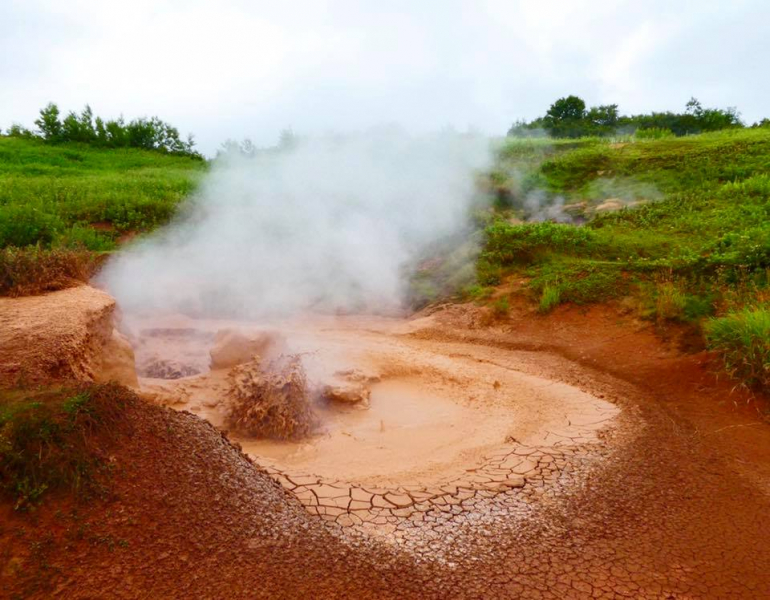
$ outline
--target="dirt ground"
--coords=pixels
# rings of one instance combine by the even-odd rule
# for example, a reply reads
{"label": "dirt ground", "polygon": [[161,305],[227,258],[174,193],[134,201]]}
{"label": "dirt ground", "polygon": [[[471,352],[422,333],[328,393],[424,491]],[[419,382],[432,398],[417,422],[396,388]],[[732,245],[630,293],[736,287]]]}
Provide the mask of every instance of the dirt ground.
{"label": "dirt ground", "polygon": [[[482,394],[494,398],[494,381],[520,386],[522,404],[535,392],[522,378],[535,377],[569,387],[576,399],[611,407],[601,425],[559,443],[524,430],[499,424],[502,405],[490,406],[479,432],[459,436],[472,439],[463,460],[475,470],[459,485],[412,470],[410,484],[394,488],[403,474],[392,469],[383,480],[369,482],[361,471],[330,471],[323,477],[300,479],[296,454],[267,456],[269,469],[258,467],[210,424],[194,414],[140,403],[126,414],[127,432],[115,455],[114,493],[110,499],[76,507],[54,499],[32,516],[16,514],[6,505],[0,514],[0,588],[5,597],[132,598],[770,598],[770,428],[762,413],[765,399],[751,399],[715,377],[711,358],[705,353],[685,354],[675,340],[663,342],[649,326],[606,306],[587,309],[564,307],[547,317],[536,316],[526,305],[514,305],[509,318],[495,322],[474,306],[448,306],[391,333],[392,343],[424,356],[437,372],[456,372],[459,381],[474,360],[490,383]],[[575,412],[563,405],[541,416],[545,420]],[[458,387],[449,385],[441,391],[459,406]],[[242,444],[253,456],[265,451]],[[364,515],[360,523],[340,517]],[[201,402],[198,413],[211,417]]]}

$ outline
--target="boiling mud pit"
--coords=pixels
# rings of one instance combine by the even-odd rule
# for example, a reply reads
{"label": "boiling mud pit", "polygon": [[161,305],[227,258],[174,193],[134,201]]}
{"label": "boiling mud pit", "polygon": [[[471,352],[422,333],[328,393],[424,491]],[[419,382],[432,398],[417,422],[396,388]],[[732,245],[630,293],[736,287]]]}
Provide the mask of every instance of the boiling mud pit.
{"label": "boiling mud pit", "polygon": [[180,316],[172,319],[135,321],[130,326],[142,391],[156,402],[191,411],[223,429],[314,514],[344,526],[394,526],[406,520],[419,520],[432,510],[458,514],[476,500],[524,490],[528,484],[554,485],[571,470],[572,460],[599,444],[618,411],[616,406],[569,385],[526,372],[515,353],[474,344],[448,343],[412,334],[432,325],[430,317],[411,321],[364,317],[314,317],[262,327],[254,323],[194,320]]}

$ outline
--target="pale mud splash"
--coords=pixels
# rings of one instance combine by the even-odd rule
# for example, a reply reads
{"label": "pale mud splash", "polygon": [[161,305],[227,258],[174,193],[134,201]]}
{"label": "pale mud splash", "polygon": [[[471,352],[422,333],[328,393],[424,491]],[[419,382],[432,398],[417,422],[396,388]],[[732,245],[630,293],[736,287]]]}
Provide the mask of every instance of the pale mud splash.
{"label": "pale mud splash", "polygon": [[[574,470],[570,462],[602,442],[603,433],[610,429],[618,407],[572,386],[545,378],[522,365],[517,354],[486,346],[418,339],[408,334],[431,325],[430,318],[412,321],[366,317],[317,317],[272,324],[266,329],[250,323],[192,320],[180,316],[171,320],[134,322],[132,335],[141,376],[151,372],[159,361],[172,366],[171,378],[140,377],[143,391],[158,402],[191,411],[225,430],[232,410],[232,367],[210,370],[211,351],[224,328],[254,342],[262,353],[301,356],[318,425],[313,434],[301,440],[256,439],[230,434],[312,513],[344,526],[395,527],[402,523],[422,520],[433,511],[459,516],[477,501],[512,492],[529,493],[530,483],[539,482],[537,487],[554,484]],[[274,343],[264,344],[266,331]]]}

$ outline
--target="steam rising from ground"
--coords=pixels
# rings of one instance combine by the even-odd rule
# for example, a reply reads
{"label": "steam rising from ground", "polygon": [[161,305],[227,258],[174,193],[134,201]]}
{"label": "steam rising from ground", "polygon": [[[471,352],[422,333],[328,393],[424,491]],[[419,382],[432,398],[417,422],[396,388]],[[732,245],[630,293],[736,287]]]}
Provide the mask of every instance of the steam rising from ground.
{"label": "steam rising from ground", "polygon": [[474,174],[490,162],[488,141],[480,137],[450,133],[418,138],[390,131],[372,134],[299,141],[290,148],[259,152],[249,157],[235,151],[217,159],[182,218],[155,235],[134,245],[107,265],[100,279],[116,297],[127,314],[183,312],[195,316],[255,317],[312,310],[390,311],[398,308],[404,299],[406,276],[431,243],[465,228],[475,196]]}

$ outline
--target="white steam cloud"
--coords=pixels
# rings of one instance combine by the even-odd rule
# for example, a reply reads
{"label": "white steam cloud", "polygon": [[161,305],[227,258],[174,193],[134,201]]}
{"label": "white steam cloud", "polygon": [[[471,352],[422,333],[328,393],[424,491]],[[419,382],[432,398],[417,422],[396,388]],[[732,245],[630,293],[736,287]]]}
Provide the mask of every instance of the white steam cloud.
{"label": "white steam cloud", "polygon": [[397,309],[403,302],[409,270],[431,244],[466,227],[475,194],[474,174],[490,162],[489,141],[479,136],[445,133],[417,138],[388,130],[369,134],[298,141],[293,147],[246,156],[231,152],[217,160],[180,218],[166,228],[120,253],[103,271],[100,282],[117,298],[125,314],[185,313],[194,316],[225,316],[250,318],[312,310],[387,311]]}

